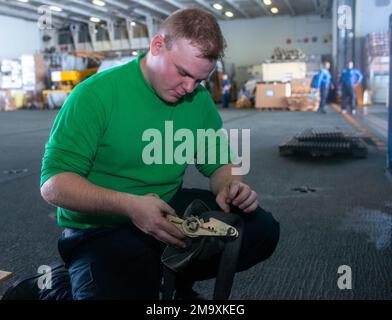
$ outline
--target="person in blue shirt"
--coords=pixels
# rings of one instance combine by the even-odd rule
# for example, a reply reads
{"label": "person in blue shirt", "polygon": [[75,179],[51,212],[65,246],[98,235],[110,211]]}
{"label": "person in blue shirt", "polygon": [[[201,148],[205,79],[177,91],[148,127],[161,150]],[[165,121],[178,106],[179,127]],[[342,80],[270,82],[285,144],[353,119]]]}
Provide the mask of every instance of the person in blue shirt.
{"label": "person in blue shirt", "polygon": [[231,86],[230,81],[227,74],[223,74],[222,79],[222,104],[223,108],[228,108],[229,106],[229,102],[230,92]]}
{"label": "person in blue shirt", "polygon": [[326,113],[325,108],[327,101],[328,96],[331,85],[331,80],[332,78],[329,70],[331,65],[330,66],[330,62],[326,61],[324,61],[319,71],[315,76],[313,81],[312,82],[312,88],[318,90],[319,90],[320,96],[320,101],[319,105],[318,112],[322,113]]}
{"label": "person in blue shirt", "polygon": [[361,72],[354,68],[354,64],[351,60],[343,71],[340,78],[339,83],[342,87],[342,113],[348,113],[346,108],[347,104],[347,99],[350,98],[351,106],[351,113],[354,114],[356,113],[356,97],[355,90],[356,86],[360,84],[363,80],[363,76]]}

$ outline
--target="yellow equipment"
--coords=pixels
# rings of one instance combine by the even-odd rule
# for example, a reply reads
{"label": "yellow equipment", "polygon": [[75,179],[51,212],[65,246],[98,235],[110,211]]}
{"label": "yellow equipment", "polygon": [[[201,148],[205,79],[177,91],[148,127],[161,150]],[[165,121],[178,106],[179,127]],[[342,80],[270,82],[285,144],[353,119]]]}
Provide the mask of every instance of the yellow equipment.
{"label": "yellow equipment", "polygon": [[51,81],[56,84],[56,88],[51,90],[43,90],[43,94],[45,103],[48,104],[48,95],[54,96],[58,96],[64,93],[68,95],[78,84],[98,71],[98,68],[91,68],[81,71],[53,71],[51,75]]}

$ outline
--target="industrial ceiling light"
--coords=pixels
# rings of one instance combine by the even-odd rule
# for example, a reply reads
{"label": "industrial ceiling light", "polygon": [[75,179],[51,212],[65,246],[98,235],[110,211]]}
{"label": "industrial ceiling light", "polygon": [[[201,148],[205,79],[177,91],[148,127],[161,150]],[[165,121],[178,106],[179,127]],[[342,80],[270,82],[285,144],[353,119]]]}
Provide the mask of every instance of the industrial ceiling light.
{"label": "industrial ceiling light", "polygon": [[131,24],[131,26],[136,26],[136,22],[132,21]]}
{"label": "industrial ceiling light", "polygon": [[264,4],[268,6],[272,4],[272,1],[270,0],[263,0]]}
{"label": "industrial ceiling light", "polygon": [[30,1],[28,0],[18,0],[19,2],[28,3]]}
{"label": "industrial ceiling light", "polygon": [[106,5],[107,4],[103,1],[99,0],[92,0],[92,2],[94,5],[102,7]]}
{"label": "industrial ceiling light", "polygon": [[213,6],[216,10],[222,10],[223,8],[223,6],[222,5],[218,3],[214,3]]}
{"label": "industrial ceiling light", "polygon": [[132,51],[132,55],[134,56],[138,56],[138,52],[136,51]]}
{"label": "industrial ceiling light", "polygon": [[63,9],[59,7],[55,6],[54,7],[53,5],[48,8],[52,11],[60,12],[64,10]]}
{"label": "industrial ceiling light", "polygon": [[279,9],[275,7],[273,7],[272,9],[271,7],[271,12],[274,14],[278,14],[279,13]]}
{"label": "industrial ceiling light", "polygon": [[233,12],[229,11],[226,11],[225,14],[227,17],[232,18],[234,16]]}
{"label": "industrial ceiling light", "polygon": [[99,18],[95,17],[90,17],[90,21],[95,23],[99,23],[101,20]]}

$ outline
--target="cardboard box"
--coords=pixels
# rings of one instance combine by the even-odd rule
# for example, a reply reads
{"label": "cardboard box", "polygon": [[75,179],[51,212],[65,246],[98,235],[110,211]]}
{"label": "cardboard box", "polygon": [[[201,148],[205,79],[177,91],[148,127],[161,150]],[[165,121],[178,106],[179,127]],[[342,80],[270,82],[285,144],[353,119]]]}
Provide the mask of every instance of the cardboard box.
{"label": "cardboard box", "polygon": [[311,84],[311,79],[309,78],[305,78],[303,79],[295,79],[291,80],[291,86],[292,94],[302,94],[309,93],[312,91]]}
{"label": "cardboard box", "polygon": [[267,82],[279,81],[284,82],[289,81],[293,79],[301,79],[306,78],[306,62],[285,62],[283,63],[266,63],[262,64],[262,81]]}
{"label": "cardboard box", "polygon": [[289,83],[283,84],[285,83],[259,83],[256,88],[256,95],[255,108],[288,108],[287,97],[291,97],[291,87]]}

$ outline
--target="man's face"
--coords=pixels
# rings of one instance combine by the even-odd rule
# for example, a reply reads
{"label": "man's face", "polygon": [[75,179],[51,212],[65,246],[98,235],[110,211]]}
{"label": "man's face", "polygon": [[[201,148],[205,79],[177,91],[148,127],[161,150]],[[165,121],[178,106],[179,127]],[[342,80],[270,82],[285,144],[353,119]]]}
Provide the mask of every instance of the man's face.
{"label": "man's face", "polygon": [[353,69],[354,65],[353,62],[349,62],[348,64],[348,68],[351,69]]}
{"label": "man's face", "polygon": [[174,103],[181,99],[184,95],[193,91],[201,81],[207,79],[215,67],[217,61],[211,61],[207,59],[199,58],[200,50],[192,45],[185,39],[178,39],[173,44],[169,51],[164,44],[156,50],[152,51],[154,61],[152,69],[150,73],[150,81],[157,94],[164,100],[170,103]]}

